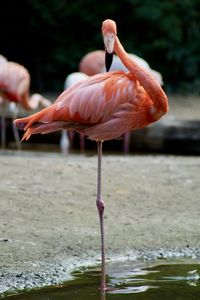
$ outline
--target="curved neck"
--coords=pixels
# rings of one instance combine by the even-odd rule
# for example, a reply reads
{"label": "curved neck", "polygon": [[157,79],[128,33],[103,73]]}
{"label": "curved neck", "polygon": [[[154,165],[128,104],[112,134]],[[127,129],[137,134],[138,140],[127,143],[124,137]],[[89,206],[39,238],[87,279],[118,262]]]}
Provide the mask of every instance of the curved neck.
{"label": "curved neck", "polygon": [[130,72],[133,76],[140,84],[143,87],[150,97],[156,109],[156,114],[163,114],[167,112],[168,110],[168,100],[166,95],[157,81],[152,77],[150,73],[143,68],[139,66],[132,60],[124,49],[117,36],[116,35],[115,41],[115,45],[114,50],[119,57],[120,59]]}
{"label": "curved neck", "polygon": [[22,106],[27,110],[36,110],[41,104],[41,107],[47,107],[51,105],[52,104],[51,101],[43,97],[42,95],[38,94],[34,94],[30,97],[29,93],[27,92],[22,96],[21,101]]}
{"label": "curved neck", "polygon": [[24,108],[27,110],[35,110],[37,108],[38,104],[33,102],[33,100],[32,102],[30,96],[28,92],[24,93],[21,97],[21,104],[23,107]]}

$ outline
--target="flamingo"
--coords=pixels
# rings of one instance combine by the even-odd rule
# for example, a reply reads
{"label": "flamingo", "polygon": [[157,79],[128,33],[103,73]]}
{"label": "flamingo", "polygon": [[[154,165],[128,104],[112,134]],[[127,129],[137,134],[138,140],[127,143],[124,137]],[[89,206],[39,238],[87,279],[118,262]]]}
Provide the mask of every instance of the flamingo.
{"label": "flamingo", "polygon": [[51,106],[42,110],[39,112],[28,117],[15,120],[16,127],[25,131],[22,140],[28,140],[32,134],[53,132],[62,129],[73,129],[87,136],[88,138],[97,142],[98,161],[97,182],[97,196],[96,203],[100,221],[101,243],[101,280],[100,289],[103,294],[106,290],[105,248],[104,235],[104,213],[105,205],[101,191],[101,175],[102,145],[103,141],[117,138],[128,131],[142,128],[153,122],[158,121],[168,110],[168,100],[166,95],[158,83],[148,71],[141,67],[135,62],[131,60],[118,38],[116,24],[113,20],[107,19],[102,24],[102,32],[106,53],[106,68],[108,72],[111,62],[111,58],[114,51],[129,71],[128,73],[123,71],[115,71],[98,74],[72,86],[63,92]]}
{"label": "flamingo", "polygon": [[[66,130],[62,130],[60,142],[60,147],[63,154],[63,155],[67,155],[69,151],[70,144],[71,144],[74,137],[74,133],[75,132],[71,131],[69,133],[70,136],[68,138],[68,134]],[[85,73],[79,72],[73,72],[66,77],[64,84],[64,89],[66,89],[75,84],[79,82],[88,78],[88,77]],[[82,135],[80,135],[80,146],[81,152],[83,152],[85,147],[84,136]]]}
{"label": "flamingo", "polygon": [[[4,61],[4,62],[0,64],[0,94],[2,101],[2,119],[1,125],[2,130],[1,133],[1,142],[2,148],[5,148],[5,108],[6,100],[12,103],[11,108],[13,115],[13,121],[16,117],[17,111],[16,104],[20,104],[24,109],[29,110],[36,110],[41,104],[41,107],[48,107],[51,103],[50,101],[39,94],[34,94],[30,97],[29,93],[30,83],[30,76],[28,70],[23,66],[17,63],[8,61]],[[14,135],[18,149],[20,149],[20,144],[19,140],[18,131],[13,123],[13,129]]]}
{"label": "flamingo", "polygon": [[[89,76],[92,76],[102,72],[105,72],[105,54],[103,50],[95,50],[84,55],[79,64],[79,70]],[[163,85],[163,82],[162,75],[158,72],[150,68],[150,65],[142,58],[134,54],[130,53],[128,53],[129,57],[140,66],[151,72],[154,78],[158,81],[160,85]],[[127,72],[128,70],[119,58],[118,56],[114,55],[113,58],[112,64],[110,68],[110,71],[117,70],[122,70]],[[123,139],[123,151],[124,153],[128,153],[130,148],[130,132],[128,132],[124,134]]]}

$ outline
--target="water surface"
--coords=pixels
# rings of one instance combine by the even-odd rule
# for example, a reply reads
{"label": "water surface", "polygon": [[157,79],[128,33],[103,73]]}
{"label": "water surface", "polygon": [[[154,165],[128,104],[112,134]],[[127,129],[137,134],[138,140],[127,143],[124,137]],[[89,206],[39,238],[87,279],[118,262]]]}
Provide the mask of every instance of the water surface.
{"label": "water surface", "polygon": [[[107,300],[111,299],[116,300],[140,300],[144,299],[153,300],[185,300],[191,299],[195,300],[200,299],[200,266],[199,262],[188,261],[186,262],[173,262],[161,261],[159,262],[152,263],[121,262],[109,264],[107,272],[108,272],[107,279],[109,290],[105,296],[100,295],[98,289],[100,278],[100,271],[99,267],[88,268],[84,268],[72,273],[74,279],[56,287],[50,287],[37,290],[27,291],[13,295],[9,295],[10,300],[87,300]],[[7,295],[4,299],[8,297]]]}

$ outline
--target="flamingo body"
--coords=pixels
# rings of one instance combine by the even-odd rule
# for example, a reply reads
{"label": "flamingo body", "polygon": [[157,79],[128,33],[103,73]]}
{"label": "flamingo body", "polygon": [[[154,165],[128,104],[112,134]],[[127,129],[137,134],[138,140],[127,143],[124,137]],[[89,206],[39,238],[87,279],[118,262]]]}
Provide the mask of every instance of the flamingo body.
{"label": "flamingo body", "polygon": [[86,135],[93,140],[108,140],[117,138],[127,131],[135,129],[141,128],[157,120],[162,116],[159,112],[157,117],[155,114],[153,103],[148,94],[132,75],[121,71],[113,71],[115,72],[104,73],[96,75],[86,80],[74,85],[63,92],[53,105],[31,116],[15,121],[18,127],[23,128],[27,131],[24,136],[25,140],[29,138],[31,134],[42,133],[46,133],[63,129],[74,129]]}
{"label": "flamingo body", "polygon": [[[10,109],[13,115],[13,120],[16,116],[18,111],[16,105],[19,104],[25,109],[28,110],[32,110],[37,109],[40,105],[43,107],[48,107],[51,103],[50,101],[39,94],[34,94],[30,97],[29,93],[30,85],[30,77],[29,73],[26,68],[19,64],[14,62],[7,61],[4,57],[0,56],[0,101],[2,105],[1,122],[1,147],[5,149],[6,141],[6,134],[5,111],[5,106],[8,101],[10,102]],[[19,136],[16,128],[13,123],[13,131],[17,146],[19,150],[21,147],[19,141]]]}
{"label": "flamingo body", "polygon": [[12,62],[8,62],[6,63],[0,64],[0,89],[2,93],[4,93],[5,97],[11,101],[17,102],[21,102],[23,97],[23,94],[25,90],[29,89],[30,81],[30,76],[27,70],[22,66],[16,63]]}
{"label": "flamingo body", "polygon": [[0,92],[4,99],[18,103],[27,110],[32,110],[37,108],[41,103],[41,106],[46,107],[52,103],[50,101],[39,94],[34,94],[30,97],[29,93],[30,85],[30,75],[27,69],[23,66],[17,63],[8,61],[8,62],[0,64]]}
{"label": "flamingo body", "polygon": [[88,76],[92,76],[103,72],[105,67],[105,52],[102,50],[97,50],[86,54],[81,60],[79,64],[79,68],[80,72],[87,74]]}
{"label": "flamingo body", "polygon": [[78,72],[74,72],[70,74],[66,77],[64,84],[64,89],[66,89],[75,84],[79,82],[88,78],[88,75],[84,74],[86,73]]}

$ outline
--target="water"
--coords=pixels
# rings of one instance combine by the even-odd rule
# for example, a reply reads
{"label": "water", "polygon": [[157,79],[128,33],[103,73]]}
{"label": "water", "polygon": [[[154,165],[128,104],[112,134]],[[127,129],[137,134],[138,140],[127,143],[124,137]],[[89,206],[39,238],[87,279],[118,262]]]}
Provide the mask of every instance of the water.
{"label": "water", "polygon": [[200,299],[200,264],[196,262],[194,263],[181,263],[167,262],[163,261],[158,263],[147,263],[149,264],[131,262],[121,263],[117,263],[108,265],[108,272],[107,281],[110,289],[105,296],[100,295],[98,289],[100,277],[100,270],[96,267],[94,268],[82,269],[73,273],[74,280],[69,281],[64,284],[59,286],[25,292],[20,294],[13,295],[9,295],[9,300],[87,300],[85,299],[92,300],[141,300],[145,299],[152,300],[186,300],[190,299],[195,300]]}

